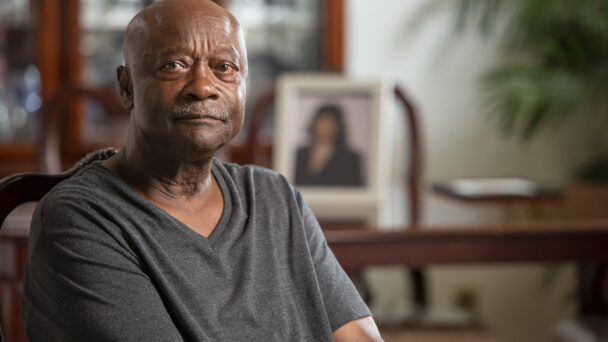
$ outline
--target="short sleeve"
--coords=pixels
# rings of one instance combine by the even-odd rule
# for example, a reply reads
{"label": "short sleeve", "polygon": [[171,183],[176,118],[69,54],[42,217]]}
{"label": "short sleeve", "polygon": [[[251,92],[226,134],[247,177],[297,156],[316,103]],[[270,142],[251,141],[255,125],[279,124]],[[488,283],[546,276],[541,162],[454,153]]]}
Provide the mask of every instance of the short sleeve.
{"label": "short sleeve", "polygon": [[330,249],[327,243],[321,228],[311,209],[302,199],[298,192],[298,198],[306,231],[308,245],[313,262],[315,271],[326,311],[333,332],[348,322],[372,315],[353,284],[339,263]]}
{"label": "short sleeve", "polygon": [[87,204],[59,196],[55,196],[40,204],[33,218],[27,268],[24,283],[24,318],[29,341],[179,341],[183,339],[165,308],[158,293],[135,256],[129,252],[128,247],[105,229],[111,223],[87,209]]}

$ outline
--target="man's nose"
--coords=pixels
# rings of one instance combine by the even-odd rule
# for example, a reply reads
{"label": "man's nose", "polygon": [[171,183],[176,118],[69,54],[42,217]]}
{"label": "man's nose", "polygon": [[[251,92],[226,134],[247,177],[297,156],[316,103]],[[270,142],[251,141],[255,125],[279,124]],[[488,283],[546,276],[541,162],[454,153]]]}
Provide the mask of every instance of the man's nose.
{"label": "man's nose", "polygon": [[194,100],[199,100],[199,101],[208,99],[212,100],[216,100],[219,94],[219,90],[213,73],[208,66],[202,65],[197,65],[192,69],[189,81],[184,90],[184,95]]}

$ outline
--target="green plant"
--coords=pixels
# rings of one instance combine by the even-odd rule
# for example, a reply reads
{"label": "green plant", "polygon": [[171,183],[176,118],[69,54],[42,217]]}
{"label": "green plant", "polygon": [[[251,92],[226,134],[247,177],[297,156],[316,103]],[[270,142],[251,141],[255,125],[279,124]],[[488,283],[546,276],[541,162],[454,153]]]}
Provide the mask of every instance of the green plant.
{"label": "green plant", "polygon": [[[489,111],[494,115],[505,132],[527,139],[536,134],[541,127],[552,122],[559,123],[572,116],[587,115],[589,120],[608,123],[608,0],[461,0],[459,4],[459,23],[462,28],[473,19],[485,35],[498,33],[497,24],[500,18],[506,20],[504,28],[501,32],[508,61],[490,71],[483,80],[482,86],[486,92]],[[603,146],[603,151],[596,161],[605,164],[608,156],[608,146]],[[593,169],[596,179],[598,170],[606,170],[608,165],[600,166],[591,163],[589,167]],[[589,173],[583,170],[581,174]],[[608,172],[603,178],[608,178]]]}
{"label": "green plant", "polygon": [[462,0],[460,10],[461,25],[466,20],[467,14],[476,13],[479,19],[480,27],[484,33],[490,32],[500,12],[510,11],[505,33],[505,50],[516,59],[489,72],[484,82],[495,109],[501,118],[502,127],[509,132],[530,136],[536,133],[541,124],[549,120],[560,119],[583,112],[608,116],[608,0],[585,0],[579,1],[561,0]]}

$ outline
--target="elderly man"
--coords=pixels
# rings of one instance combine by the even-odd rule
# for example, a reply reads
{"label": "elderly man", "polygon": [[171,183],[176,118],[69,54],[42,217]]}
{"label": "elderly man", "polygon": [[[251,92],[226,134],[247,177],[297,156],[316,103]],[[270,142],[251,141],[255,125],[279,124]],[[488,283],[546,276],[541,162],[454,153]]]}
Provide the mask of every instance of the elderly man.
{"label": "elderly man", "polygon": [[30,341],[316,341],[368,341],[381,339],[370,313],[327,246],[318,223],[299,194],[277,173],[255,167],[243,167],[214,160],[214,153],[233,138],[243,125],[247,57],[242,35],[236,19],[212,2],[200,0],[165,0],[145,9],[130,22],[125,33],[125,65],[117,69],[121,98],[131,113],[127,143],[116,156],[91,166],[58,186],[39,203],[31,228],[30,252],[24,287],[24,317]]}

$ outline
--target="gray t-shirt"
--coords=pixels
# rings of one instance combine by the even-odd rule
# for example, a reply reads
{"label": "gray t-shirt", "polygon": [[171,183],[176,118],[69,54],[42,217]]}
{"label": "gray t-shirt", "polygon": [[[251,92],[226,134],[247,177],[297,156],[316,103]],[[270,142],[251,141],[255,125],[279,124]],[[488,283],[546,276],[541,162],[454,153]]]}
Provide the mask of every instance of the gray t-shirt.
{"label": "gray t-shirt", "polygon": [[224,199],[224,210],[217,226],[208,239],[201,236],[138,194],[102,165],[95,164],[57,186],[39,204],[33,218],[29,243],[29,254],[24,286],[24,317],[29,341],[331,341],[331,332],[349,321],[370,315],[367,307],[329,249],[317,221],[299,194],[277,173],[257,167],[244,167],[215,160],[212,171],[220,186]]}

